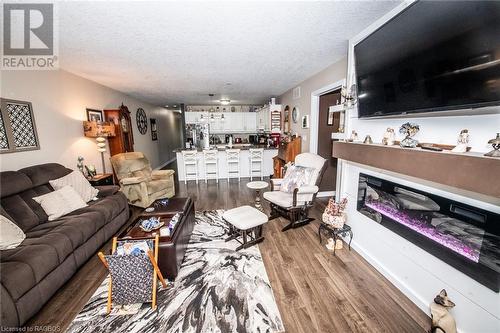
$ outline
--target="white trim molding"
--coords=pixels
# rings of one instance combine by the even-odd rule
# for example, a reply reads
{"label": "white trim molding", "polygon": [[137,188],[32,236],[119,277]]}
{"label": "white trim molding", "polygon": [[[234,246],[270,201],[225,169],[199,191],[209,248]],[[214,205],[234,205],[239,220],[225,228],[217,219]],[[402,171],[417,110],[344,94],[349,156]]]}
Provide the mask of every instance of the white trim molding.
{"label": "white trim molding", "polygon": [[320,96],[332,91],[336,90],[340,88],[347,83],[345,78],[343,79],[325,86],[311,93],[310,130],[310,144],[309,151],[316,154],[318,147],[318,137],[319,115],[319,100]]}

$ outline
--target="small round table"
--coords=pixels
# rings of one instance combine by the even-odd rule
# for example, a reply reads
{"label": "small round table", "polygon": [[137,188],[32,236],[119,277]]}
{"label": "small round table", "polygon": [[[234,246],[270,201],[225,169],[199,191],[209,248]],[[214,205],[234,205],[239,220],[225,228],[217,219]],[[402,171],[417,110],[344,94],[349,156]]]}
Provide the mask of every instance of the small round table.
{"label": "small round table", "polygon": [[255,196],[256,194],[255,201],[255,208],[259,209],[261,211],[263,210],[262,206],[260,202],[260,191],[266,188],[270,185],[267,182],[263,181],[253,181],[248,183],[247,182],[247,187],[251,189],[255,190]]}

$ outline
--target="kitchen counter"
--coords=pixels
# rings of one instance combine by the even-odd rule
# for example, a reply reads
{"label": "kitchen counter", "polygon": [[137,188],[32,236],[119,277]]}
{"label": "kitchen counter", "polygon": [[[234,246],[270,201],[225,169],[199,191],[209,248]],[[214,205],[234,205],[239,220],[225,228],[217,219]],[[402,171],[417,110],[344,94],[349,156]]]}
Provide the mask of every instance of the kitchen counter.
{"label": "kitchen counter", "polygon": [[[236,149],[245,150],[262,148],[265,150],[277,150],[278,148],[271,147],[267,147],[267,145],[261,144],[263,145],[243,144],[233,144],[232,148],[231,149]],[[218,144],[220,145],[211,145],[211,149],[216,149],[219,151],[226,151],[224,150],[229,149],[231,148],[229,146],[222,144]],[[179,148],[174,150],[175,153],[178,153],[184,150],[198,150],[196,151],[201,152],[205,149],[199,148],[183,149]]]}
{"label": "kitchen counter", "polygon": [[[267,146],[263,145],[233,144],[232,149],[241,149],[240,156],[240,176],[247,179],[250,175],[250,157],[249,148],[264,148],[263,161],[263,176],[267,177],[273,174],[273,157],[277,156],[278,152],[278,148],[267,148]],[[217,145],[218,157],[218,163],[219,179],[223,179],[227,178],[227,163],[225,150],[228,149],[225,145]],[[197,172],[199,180],[204,180],[205,176],[205,167],[204,162],[203,149],[192,149],[198,152],[197,156],[198,162]],[[180,182],[185,180],[183,157],[181,151],[186,149],[175,149],[176,155],[178,175]],[[254,172],[254,179],[257,179]]]}

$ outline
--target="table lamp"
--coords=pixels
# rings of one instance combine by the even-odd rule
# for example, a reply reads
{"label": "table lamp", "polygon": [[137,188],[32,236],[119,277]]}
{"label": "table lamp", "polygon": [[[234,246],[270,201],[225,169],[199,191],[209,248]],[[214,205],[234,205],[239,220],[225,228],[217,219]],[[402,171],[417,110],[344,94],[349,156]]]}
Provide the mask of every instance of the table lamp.
{"label": "table lamp", "polygon": [[87,121],[83,121],[84,133],[85,136],[95,138],[97,143],[97,149],[101,156],[102,167],[103,173],[106,173],[104,157],[104,153],[106,152],[106,137],[115,137],[115,127],[113,122],[105,122]]}

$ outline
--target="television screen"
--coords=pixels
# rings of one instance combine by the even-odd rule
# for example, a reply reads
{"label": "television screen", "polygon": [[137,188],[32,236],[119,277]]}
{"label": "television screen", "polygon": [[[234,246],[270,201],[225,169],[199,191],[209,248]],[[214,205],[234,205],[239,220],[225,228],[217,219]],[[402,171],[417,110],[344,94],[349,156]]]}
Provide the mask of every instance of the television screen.
{"label": "television screen", "polygon": [[401,114],[475,108],[500,104],[500,1],[418,1],[395,17],[359,43],[354,47],[359,117],[377,117]]}

